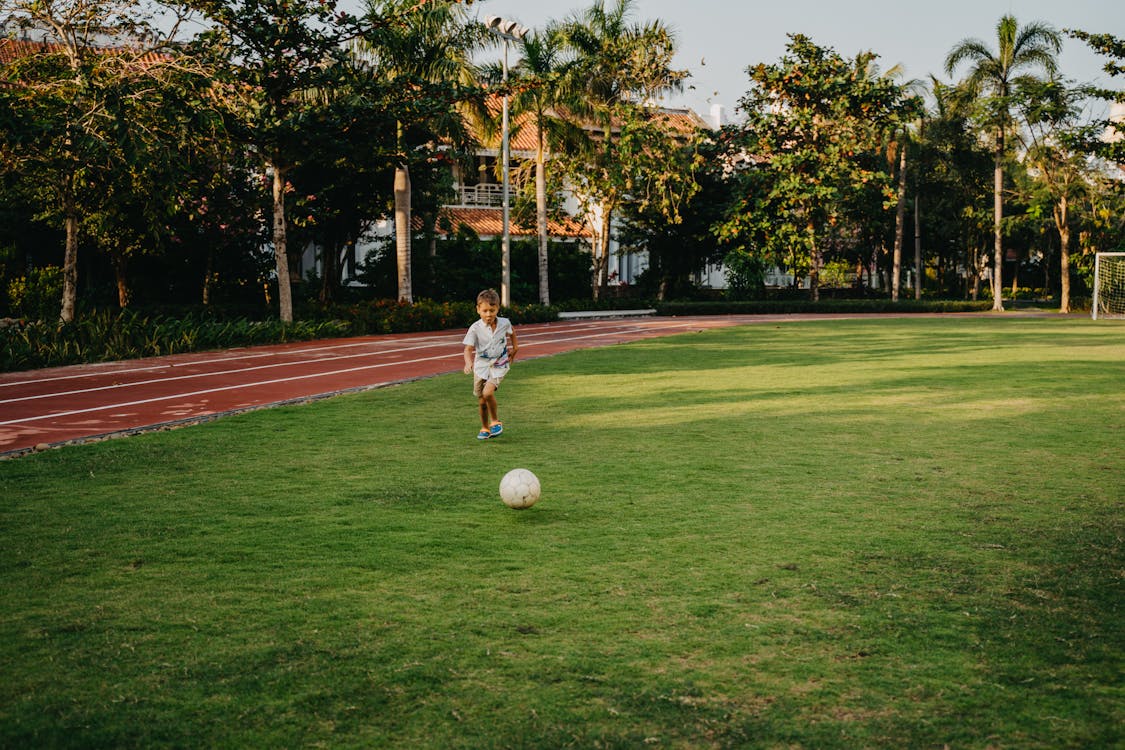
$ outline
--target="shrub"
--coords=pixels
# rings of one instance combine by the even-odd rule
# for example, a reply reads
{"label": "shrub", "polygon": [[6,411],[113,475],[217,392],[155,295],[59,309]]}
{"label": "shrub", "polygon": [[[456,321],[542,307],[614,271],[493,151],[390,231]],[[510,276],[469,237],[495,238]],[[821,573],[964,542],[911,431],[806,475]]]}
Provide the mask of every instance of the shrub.
{"label": "shrub", "polygon": [[50,320],[57,319],[59,315],[63,288],[63,272],[59,266],[49,265],[28,270],[27,274],[10,279],[7,285],[8,306],[13,316],[35,320]]}
{"label": "shrub", "polygon": [[[347,324],[349,332],[354,335],[365,335],[430,331],[466,328],[478,318],[473,301],[437,302],[430,300],[417,300],[413,304],[386,299],[381,299],[342,305],[336,305],[320,313]],[[510,317],[515,324],[542,322],[558,319],[558,308],[536,305],[514,305],[501,311],[502,316]]]}
{"label": "shrub", "polygon": [[655,306],[659,315],[779,314],[797,314],[820,313],[830,314],[849,313],[916,313],[973,312],[988,311],[991,307],[991,301],[941,300],[902,300],[895,302],[885,299],[847,299],[811,301],[810,300],[788,300],[732,301],[710,302],[675,302],[657,303]]}
{"label": "shrub", "polygon": [[[100,311],[66,324],[34,320],[9,320],[0,326],[0,372],[90,362],[119,360],[206,350],[356,335],[400,333],[468,328],[477,317],[473,302],[438,303],[426,300],[408,304],[385,299],[339,306],[320,312],[318,318],[285,324],[277,320],[259,321],[242,318],[222,319],[205,313],[182,316],[146,315],[133,311]],[[501,312],[518,324],[557,320],[557,308],[535,305],[517,305]]]}
{"label": "shrub", "polygon": [[41,321],[14,321],[0,329],[0,370],[9,371],[89,362],[108,361],[232,347],[339,336],[348,333],[348,325],[340,321],[326,320],[284,324],[278,321],[218,320],[193,317],[182,318],[148,317],[129,311],[112,312],[101,311],[66,324]]}

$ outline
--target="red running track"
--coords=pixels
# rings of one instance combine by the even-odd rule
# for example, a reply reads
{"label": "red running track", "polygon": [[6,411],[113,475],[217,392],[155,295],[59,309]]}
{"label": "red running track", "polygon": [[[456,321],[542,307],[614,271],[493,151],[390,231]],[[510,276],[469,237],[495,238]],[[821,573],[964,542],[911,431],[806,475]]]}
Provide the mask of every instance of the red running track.
{"label": "red running track", "polygon": [[[462,331],[324,340],[0,374],[0,457],[10,457],[36,449],[199,422],[227,414],[336,395],[462,370]],[[762,321],[762,316],[683,317],[569,321],[517,326],[522,359],[696,330]]]}

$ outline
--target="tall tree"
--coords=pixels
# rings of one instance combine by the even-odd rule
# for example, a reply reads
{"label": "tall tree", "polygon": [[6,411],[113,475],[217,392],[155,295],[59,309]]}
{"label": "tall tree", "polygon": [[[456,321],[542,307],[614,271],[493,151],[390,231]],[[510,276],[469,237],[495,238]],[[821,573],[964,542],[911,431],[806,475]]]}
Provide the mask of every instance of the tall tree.
{"label": "tall tree", "polygon": [[[895,223],[892,258],[891,279],[891,289],[892,301],[899,301],[901,286],[902,256],[905,237],[905,213],[907,205],[908,167],[908,151],[915,138],[913,131],[920,127],[920,120],[910,123],[902,122],[889,133],[886,151],[890,173],[894,175],[897,183]],[[873,59],[869,59],[863,72],[866,76],[880,76],[897,81],[903,75],[901,66],[895,65],[884,73],[880,72]],[[917,94],[923,88],[919,80],[911,80],[903,84],[904,90]],[[922,269],[920,259],[916,259],[915,283],[920,284]]]}
{"label": "tall tree", "polygon": [[411,257],[412,215],[411,206],[411,162],[431,157],[439,139],[463,146],[469,140],[464,118],[469,114],[470,88],[476,83],[470,54],[483,43],[485,31],[477,25],[469,23],[464,9],[458,3],[411,0],[369,0],[367,16],[369,26],[358,54],[372,78],[395,82],[400,89],[408,91],[420,101],[427,98],[437,104],[426,111],[401,112],[396,124],[397,155],[393,183],[398,299],[409,302],[413,300]]}
{"label": "tall tree", "polygon": [[636,23],[632,21],[633,0],[619,0],[609,8],[603,0],[595,0],[594,4],[582,13],[572,16],[560,26],[560,35],[577,57],[576,64],[568,71],[582,93],[582,106],[573,113],[596,128],[594,136],[572,164],[572,174],[581,180],[580,186],[588,208],[586,212],[593,229],[594,293],[596,298],[607,282],[608,254],[614,213],[630,188],[632,177],[622,169],[623,163],[617,153],[619,133],[628,120],[639,134],[644,124],[652,122],[651,114],[644,112],[644,105],[666,92],[679,89],[687,73],[671,68],[676,43],[671,30],[661,22]]}
{"label": "tall tree", "polygon": [[1081,149],[1081,144],[1090,141],[1090,130],[1101,130],[1098,125],[1081,122],[1082,104],[1089,92],[1086,87],[1071,86],[1059,79],[1043,82],[1030,82],[1020,89],[1019,109],[1024,119],[1027,136],[1024,149],[1024,159],[1034,184],[1038,185],[1050,207],[1055,229],[1060,239],[1060,313],[1070,313],[1070,290],[1071,208],[1094,182],[1090,165]]}
{"label": "tall tree", "polygon": [[981,258],[988,248],[991,231],[991,188],[990,171],[992,156],[981,143],[971,122],[972,96],[962,88],[948,85],[933,77],[931,83],[934,105],[928,113],[918,143],[917,173],[919,180],[918,193],[927,197],[927,211],[922,220],[928,236],[936,238],[931,244],[937,255],[938,275],[943,289],[952,291],[955,269],[964,269],[972,276],[965,286],[957,289],[976,300],[978,296],[982,267]]}
{"label": "tall tree", "polygon": [[1014,16],[1005,15],[998,22],[995,52],[983,41],[971,37],[960,42],[949,52],[945,62],[946,73],[950,75],[963,63],[968,62],[970,67],[964,84],[980,97],[988,125],[992,128],[994,150],[993,215],[993,310],[1002,311],[1003,215],[1004,162],[1007,155],[1008,135],[1015,124],[1011,112],[1015,87],[1036,77],[1027,71],[1039,69],[1052,76],[1057,72],[1056,57],[1061,49],[1061,36],[1054,28],[1044,23],[1034,22],[1021,27]]}
{"label": "tall tree", "polygon": [[[1086,152],[1118,164],[1125,164],[1125,119],[1109,117],[1099,122],[1102,132],[1084,142],[1080,147]],[[1125,39],[1108,34],[1099,34],[1076,30],[1065,30],[1068,35],[1086,42],[1089,47],[1107,59],[1102,69],[1112,78],[1125,75]],[[1125,105],[1125,89],[1113,89],[1105,87],[1096,87],[1089,92],[1099,99]]]}
{"label": "tall tree", "polygon": [[671,180],[690,180],[697,188],[689,192],[681,188],[685,195],[682,209],[677,211],[681,221],[670,220],[665,208],[657,202],[629,201],[623,205],[619,241],[623,249],[647,253],[648,265],[638,282],[642,284],[642,293],[662,300],[691,291],[694,275],[704,270],[708,265],[722,263],[725,250],[710,229],[720,218],[725,196],[722,163],[716,157],[718,146],[707,134],[699,133],[699,137],[678,142],[674,139],[659,151],[661,160],[668,169],[662,176]]}
{"label": "tall tree", "polygon": [[285,323],[293,320],[286,200],[291,187],[288,178],[290,170],[302,161],[311,141],[310,124],[319,120],[318,113],[332,104],[314,93],[330,90],[347,78],[351,64],[344,44],[358,33],[356,21],[337,10],[333,0],[185,0],[188,6],[201,13],[208,28],[194,41],[195,54],[210,61],[229,131],[236,138],[252,146],[271,180],[272,237],[278,287],[279,318]]}
{"label": "tall tree", "polygon": [[730,245],[761,257],[766,263],[790,267],[795,278],[808,276],[813,299],[818,299],[819,272],[827,244],[859,202],[869,202],[871,190],[881,191],[884,204],[893,205],[896,197],[887,160],[881,154],[892,130],[915,117],[922,103],[891,79],[868,74],[874,53],[863,53],[850,62],[829,48],[819,47],[804,35],[791,35],[787,54],[775,65],[760,64],[749,69],[752,87],[739,105],[747,117],[742,125],[729,129],[725,137],[728,160],[742,166],[731,173],[732,199],[723,221],[716,226],[716,233]]}
{"label": "tall tree", "polygon": [[[105,194],[104,187],[117,171],[129,171],[141,163],[153,132],[141,127],[127,128],[119,104],[144,100],[145,92],[160,86],[169,58],[152,54],[164,46],[169,36],[157,32],[152,8],[134,0],[63,0],[54,3],[35,0],[1,0],[0,19],[6,27],[32,30],[42,42],[17,53],[14,62],[0,67],[0,130],[4,135],[0,156],[7,168],[36,177],[36,193],[45,214],[59,219],[65,230],[61,321],[73,321],[77,297],[79,232],[82,221]],[[117,40],[121,46],[107,49],[106,40]]]}
{"label": "tall tree", "polygon": [[[535,131],[534,179],[536,216],[539,302],[544,305],[550,305],[548,242],[548,232],[547,163],[551,153],[565,150],[566,144],[575,142],[573,122],[562,116],[562,112],[580,110],[582,105],[572,77],[566,75],[575,61],[567,54],[557,27],[551,27],[543,31],[534,31],[524,36],[519,43],[520,58],[511,70],[513,120],[518,124],[512,127],[513,134],[519,131],[520,123],[528,123]],[[495,71],[489,71],[491,78],[497,78]]]}

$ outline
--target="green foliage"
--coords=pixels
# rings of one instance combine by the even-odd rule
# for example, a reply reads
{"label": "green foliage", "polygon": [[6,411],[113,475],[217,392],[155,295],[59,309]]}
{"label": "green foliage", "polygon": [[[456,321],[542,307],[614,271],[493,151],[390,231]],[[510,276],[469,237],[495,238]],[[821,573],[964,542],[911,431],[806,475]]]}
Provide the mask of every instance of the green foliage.
{"label": "green foliage", "polygon": [[[63,292],[60,296],[60,318],[68,321],[74,318],[78,286],[79,228],[113,258],[118,269],[123,303],[127,297],[124,267],[129,258],[158,248],[163,220],[175,195],[179,148],[188,133],[208,134],[180,102],[190,79],[199,84],[202,77],[190,75],[194,62],[165,45],[164,35],[153,21],[151,6],[143,0],[81,1],[60,4],[17,0],[4,5],[12,28],[24,25],[44,30],[50,46],[5,61],[0,68],[0,178],[33,207],[35,217],[66,233]],[[117,48],[106,48],[106,37],[131,38],[135,43]]]}
{"label": "green foliage", "polygon": [[[933,80],[934,107],[924,121],[913,156],[915,189],[921,198],[921,226],[923,238],[933,238],[928,250],[933,263],[944,269],[961,267],[975,274],[980,256],[990,241],[991,224],[990,217],[993,160],[981,141],[970,117],[971,109],[965,90]],[[938,279],[938,294],[964,294],[963,279],[946,273],[945,278]]]}
{"label": "green foliage", "polygon": [[767,269],[766,265],[760,256],[743,250],[732,250],[723,259],[723,266],[726,273],[727,286],[726,295],[733,300],[742,300],[759,296],[764,290],[764,280]]}
{"label": "green foliage", "polygon": [[582,108],[578,113],[584,124],[595,128],[559,162],[568,180],[576,187],[584,211],[598,205],[601,217],[592,241],[595,297],[607,281],[611,221],[624,202],[635,201],[640,209],[659,212],[670,222],[680,221],[679,210],[697,189],[692,173],[694,158],[684,158],[683,145],[663,123],[661,114],[644,104],[680,87],[688,72],[671,68],[676,43],[671,29],[660,20],[637,24],[632,19],[634,0],[596,1],[582,13],[574,14],[558,28],[565,46],[575,54],[574,64],[567,69],[567,89],[578,94]]}
{"label": "green foliage", "polygon": [[[1072,37],[1084,41],[1092,50],[1106,58],[1103,70],[1112,78],[1125,75],[1125,39],[1105,33],[1094,33],[1078,30],[1067,30],[1066,33]],[[1092,137],[1085,139],[1081,149],[1114,163],[1125,163],[1125,137],[1125,125],[1119,120],[1105,119],[1096,123],[1098,130],[1104,132],[1110,130],[1118,137]],[[1125,102],[1125,88],[1112,89],[1107,87],[1094,89],[1093,96],[1111,102]]]}
{"label": "green foliage", "polygon": [[995,51],[984,41],[972,38],[961,41],[948,54],[945,63],[946,72],[951,75],[963,63],[970,63],[963,84],[977,99],[978,115],[997,132],[995,146],[999,153],[1005,153],[1006,133],[1014,124],[1011,113],[1013,96],[1021,82],[1036,80],[1031,71],[1039,69],[1052,76],[1057,72],[1057,57],[1061,50],[1062,42],[1060,33],[1049,25],[1041,22],[1033,22],[1021,25],[1013,15],[1005,15],[997,22]]}
{"label": "green foliage", "polygon": [[475,306],[470,302],[435,302],[423,299],[410,303],[388,299],[381,299],[371,301],[330,307],[325,312],[330,318],[348,322],[352,334],[378,334],[443,330],[468,326],[476,319]]}
{"label": "green foliage", "polygon": [[[110,361],[196,351],[345,336],[463,329],[477,319],[473,301],[439,303],[423,299],[411,304],[385,299],[347,305],[339,304],[317,312],[308,319],[286,324],[273,320],[262,321],[243,318],[224,318],[205,313],[182,316],[160,315],[147,316],[133,311],[101,311],[67,324],[38,320],[14,320],[0,329],[0,371],[14,371],[87,362]],[[544,322],[557,319],[557,308],[535,305],[515,305],[501,312],[516,323]]]}
{"label": "green foliage", "polygon": [[11,314],[17,317],[40,321],[52,321],[58,318],[63,285],[62,269],[51,265],[31,269],[24,275],[9,279],[7,285],[8,306]]}
{"label": "green foliage", "polygon": [[844,287],[848,285],[849,281],[849,274],[854,269],[854,265],[846,260],[842,259],[834,259],[824,264],[820,270],[819,283],[827,287]]}
{"label": "green foliage", "polygon": [[[985,301],[953,300],[921,300],[903,299],[893,302],[888,299],[821,299],[816,302],[806,299],[797,299],[738,301],[677,301],[656,303],[657,313],[663,315],[788,314],[817,313],[822,314],[847,313],[928,313],[978,312],[990,309],[992,303]],[[801,290],[807,296],[807,290]]]}
{"label": "green foliage", "polygon": [[159,316],[147,317],[131,311],[112,312],[103,311],[66,323],[39,321],[23,322],[0,329],[0,371],[14,371],[87,362],[109,361],[194,351],[313,339],[344,335],[350,330],[348,324],[340,321],[299,322],[286,325],[277,321],[221,320],[205,317],[172,318]]}
{"label": "green foliage", "polygon": [[815,297],[821,260],[833,242],[855,231],[849,221],[855,215],[871,214],[867,208],[874,200],[884,210],[896,201],[889,167],[880,152],[893,131],[920,113],[921,101],[888,77],[874,75],[874,53],[864,53],[849,61],[829,48],[819,47],[804,35],[791,35],[786,54],[778,64],[751,67],[751,89],[739,104],[746,116],[744,124],[725,128],[719,137],[728,162],[741,166],[730,175],[731,195],[723,218],[714,231],[727,246],[760,255],[764,262],[812,279]]}
{"label": "green foliage", "polygon": [[[352,334],[378,334],[448,330],[469,327],[478,317],[475,307],[475,293],[471,299],[453,302],[437,302],[423,298],[411,303],[386,299],[331,307],[327,312],[331,319],[349,323]],[[501,314],[512,319],[516,324],[551,321],[557,319],[557,309],[538,305],[515,305],[501,309]]]}

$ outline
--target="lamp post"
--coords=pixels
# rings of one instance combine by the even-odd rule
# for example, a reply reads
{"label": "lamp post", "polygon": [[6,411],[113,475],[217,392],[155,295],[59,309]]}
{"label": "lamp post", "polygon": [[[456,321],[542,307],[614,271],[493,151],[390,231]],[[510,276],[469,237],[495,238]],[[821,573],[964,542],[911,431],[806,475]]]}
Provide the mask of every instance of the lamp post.
{"label": "lamp post", "polygon": [[507,90],[508,74],[508,51],[510,42],[523,40],[529,30],[514,21],[509,21],[497,16],[490,16],[484,22],[489,31],[502,39],[504,48],[502,71],[503,88],[502,105],[502,256],[501,305],[506,307],[511,305],[510,262],[510,221],[509,198],[509,160],[510,156],[509,117],[509,95]]}

